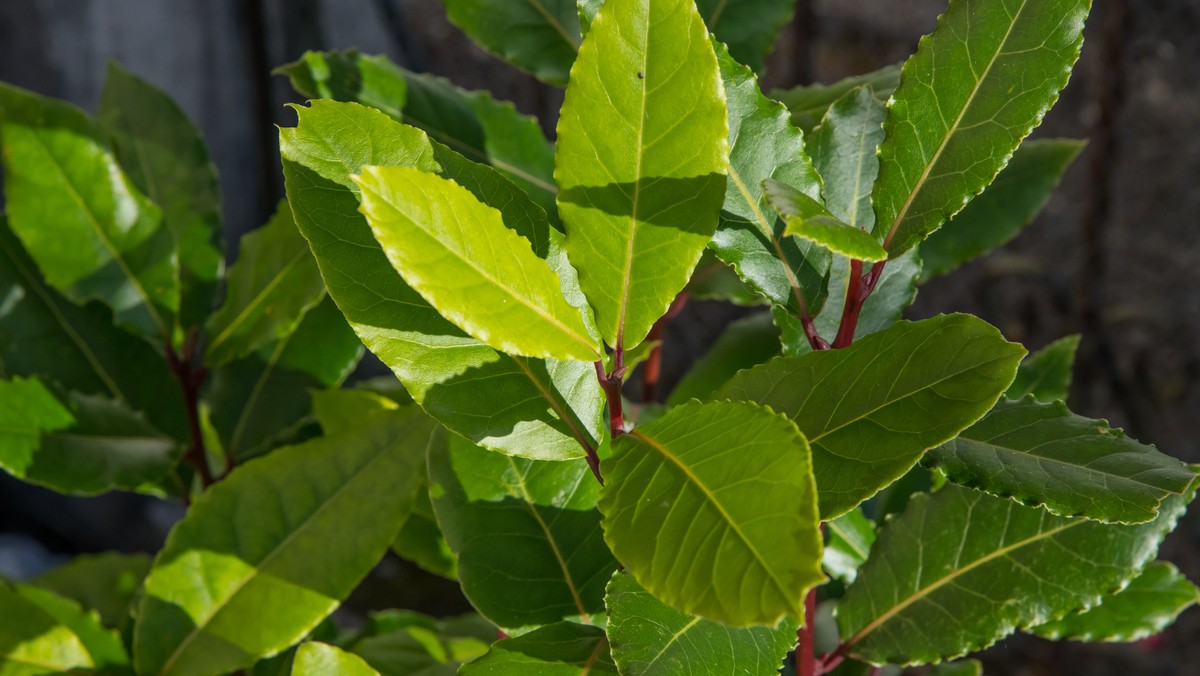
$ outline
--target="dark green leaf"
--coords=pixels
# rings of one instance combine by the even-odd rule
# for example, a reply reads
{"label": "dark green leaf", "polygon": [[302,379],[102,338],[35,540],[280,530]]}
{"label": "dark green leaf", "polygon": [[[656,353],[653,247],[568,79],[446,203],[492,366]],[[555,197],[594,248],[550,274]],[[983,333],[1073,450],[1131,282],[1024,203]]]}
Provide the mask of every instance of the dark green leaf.
{"label": "dark green leaf", "polygon": [[35,586],[21,585],[16,587],[15,591],[76,636],[87,651],[95,671],[102,674],[131,674],[130,660],[118,633],[102,626],[98,615],[93,612],[87,612],[74,602],[62,597],[47,589]]}
{"label": "dark green leaf", "polygon": [[788,185],[768,178],[764,183],[764,191],[772,208],[784,218],[787,225],[785,234],[810,241],[836,254],[867,262],[881,261],[887,259],[887,254],[867,231],[847,224],[835,216],[820,202]]}
{"label": "dark green leaf", "polygon": [[454,580],[458,580],[458,560],[442,533],[437,521],[426,482],[418,492],[412,511],[392,543],[392,550],[399,556],[436,575]]}
{"label": "dark green leaf", "polygon": [[601,499],[605,538],[621,562],[650,592],[675,608],[733,626],[776,625],[785,614],[802,617],[804,594],[825,578],[820,571],[821,546],[808,445],[793,423],[765,408],[742,402],[690,403],[674,408],[655,421],[639,426],[613,443],[613,457],[602,462],[606,483]]}
{"label": "dark green leaf", "polygon": [[764,362],[780,353],[780,334],[769,313],[764,312],[731,323],[707,352],[697,360],[671,393],[668,403],[673,406],[681,404],[693,398],[703,399],[730,379],[739,371]]}
{"label": "dark green leaf", "polygon": [[117,159],[137,188],[162,209],[163,222],[174,236],[178,255],[181,293],[180,323],[184,328],[201,325],[213,307],[217,280],[222,266],[221,229],[221,194],[216,172],[200,134],[178,105],[158,89],[110,60],[100,107],[100,120],[113,138]]}
{"label": "dark green leaf", "polygon": [[775,90],[770,93],[770,97],[781,102],[790,110],[792,122],[801,129],[807,132],[818,126],[832,105],[851,91],[865,86],[869,88],[875,98],[880,99],[880,104],[893,93],[900,84],[901,64],[894,64],[873,72],[847,78],[831,84],[819,84],[805,85],[786,90]]}
{"label": "dark green leaf", "polygon": [[1058,400],[1066,400],[1072,377],[1072,371],[1076,354],[1080,341],[1080,335],[1073,335],[1058,340],[1041,350],[1028,356],[1022,363],[1012,384],[1006,393],[1007,398],[1021,399],[1032,395],[1036,400],[1047,403]]}
{"label": "dark green leaf", "polygon": [[794,0],[697,0],[697,6],[710,32],[727,45],[730,53],[739,62],[745,64],[755,71],[763,71],[764,58],[771,50],[781,29],[792,20],[795,4]]}
{"label": "dark green leaf", "polygon": [[127,666],[128,660],[117,636],[105,631],[94,616],[85,613],[71,603],[45,590],[24,586],[15,588],[0,582],[0,673],[16,676],[31,676],[39,674],[58,674],[102,668],[119,673],[122,666]]}
{"label": "dark green leaf", "polygon": [[1168,495],[1183,493],[1196,475],[1179,461],[1110,428],[1106,421],[1081,417],[1070,412],[1061,401],[1043,405],[1031,397],[1020,401],[1002,399],[986,416],[951,441],[928,452],[924,462],[941,470],[952,481],[1002,497],[1010,497],[1026,505],[1041,506],[1060,516],[1081,516],[1106,522],[1141,523],[1156,517],[1159,503]]}
{"label": "dark green leaf", "polygon": [[332,674],[348,676],[379,676],[378,672],[369,666],[362,658],[327,644],[311,641],[302,644],[296,652],[291,672],[295,676],[327,676]]}
{"label": "dark green leaf", "polygon": [[194,502],[186,518],[173,530],[146,581],[135,630],[135,655],[139,673],[222,673],[249,666],[259,657],[275,654],[302,638],[340,603],[381,558],[412,505],[423,450],[436,425],[416,409],[406,413],[381,411],[352,433],[320,439],[279,451],[241,467]]}
{"label": "dark green leaf", "polygon": [[946,442],[985,414],[1011,381],[1025,349],[1004,340],[996,329],[972,316],[954,314],[917,322],[900,322],[886,330],[870,335],[845,349],[812,352],[801,357],[776,359],[738,374],[712,398],[754,401],[792,418],[811,443],[822,519],[827,520],[840,516],[907,472],[928,448]]}
{"label": "dark green leaf", "polygon": [[824,551],[823,567],[830,575],[846,584],[854,583],[858,570],[866,559],[876,538],[875,525],[857,508],[839,517],[824,524],[827,534]]}
{"label": "dark green leaf", "polygon": [[150,568],[151,560],[146,554],[133,554],[105,553],[105,554],[79,556],[60,566],[31,580],[30,584],[48,589],[79,604],[85,609],[97,612],[105,626],[122,629],[130,617],[130,605]]}
{"label": "dark green leaf", "polygon": [[725,191],[727,155],[726,113],[718,68],[703,22],[691,0],[606,0],[582,45],[565,96],[557,131],[556,177],[560,186],[558,206],[566,228],[569,257],[579,270],[580,284],[595,311],[601,334],[610,346],[628,348],[638,345],[686,284],[717,224],[718,207]]}
{"label": "dark green leaf", "polygon": [[1012,154],[1057,99],[1081,50],[1083,24],[1090,8],[1091,0],[951,0],[934,33],[921,41],[916,54],[905,63],[900,86],[891,99],[885,129],[888,136],[880,148],[881,169],[874,191],[879,238],[891,255],[897,257],[943,225],[993,180]]}
{"label": "dark green leaf", "polygon": [[1109,525],[1085,519],[1070,519],[949,484],[934,494],[915,496],[903,514],[886,522],[870,557],[838,607],[838,623],[849,654],[877,663],[918,664],[949,659],[978,650],[1015,631],[1063,617],[1071,611],[1096,605],[1109,593],[1130,581],[1155,552],[1163,536],[1172,529],[1195,492],[1166,498],[1156,521],[1134,526]]}
{"label": "dark green leaf", "polygon": [[643,676],[674,676],[680,674],[722,676],[735,673],[756,674],[774,674],[778,672],[786,655],[796,642],[797,623],[786,617],[774,627],[735,628],[684,613],[664,604],[642,588],[632,575],[617,572],[608,586],[609,632],[613,657],[622,673]]}
{"label": "dark green leaf", "polygon": [[575,0],[528,0],[524,2],[512,2],[508,0],[442,0],[450,20],[487,51],[545,82],[562,86],[567,83],[570,68],[580,44],[579,15]]}
{"label": "dark green leaf", "polygon": [[1031,628],[1031,633],[1054,640],[1066,639],[1092,642],[1096,641],[1121,642],[1141,640],[1157,633],[1170,626],[1178,615],[1193,605],[1200,603],[1200,590],[1177,570],[1174,565],[1160,560],[1149,563],[1123,590],[1105,598],[1097,607]]}
{"label": "dark green leaf", "polygon": [[465,594],[482,614],[503,628],[518,630],[569,618],[591,623],[603,610],[604,585],[617,565],[604,543],[600,528],[600,515],[595,509],[599,486],[584,461],[552,462],[526,460],[492,453],[451,434],[446,447],[431,446],[428,455],[431,498],[439,523],[449,545],[458,557],[458,575]]}
{"label": "dark green leaf", "polygon": [[968,261],[1008,242],[1042,210],[1064,173],[1086,144],[1082,140],[1029,140],[1017,148],[1008,164],[985,190],[921,245],[920,254],[924,264],[923,281],[944,274]]}
{"label": "dark green leaf", "polygon": [[701,300],[718,300],[727,301],[739,306],[754,306],[766,304],[767,300],[755,292],[742,281],[734,270],[719,260],[710,249],[706,249],[685,291],[690,298]]}
{"label": "dark green leaf", "polygon": [[487,652],[489,642],[495,638],[495,629],[475,621],[470,617],[440,621],[414,613],[401,611],[390,615],[384,625],[373,628],[373,634],[355,644],[352,650],[383,676],[454,676],[462,664],[473,660]]}
{"label": "dark green leaf", "polygon": [[533,674],[540,676],[615,676],[618,672],[610,654],[606,633],[601,628],[564,622],[545,626],[516,638],[508,638],[493,644],[486,655],[463,666],[459,673],[465,676],[527,676]]}

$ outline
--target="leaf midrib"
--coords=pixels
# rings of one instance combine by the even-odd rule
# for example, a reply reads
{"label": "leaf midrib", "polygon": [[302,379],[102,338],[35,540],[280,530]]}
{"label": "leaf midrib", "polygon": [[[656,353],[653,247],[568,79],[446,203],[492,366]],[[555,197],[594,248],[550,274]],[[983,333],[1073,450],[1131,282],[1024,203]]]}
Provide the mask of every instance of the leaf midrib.
{"label": "leaf midrib", "polygon": [[[635,147],[637,152],[634,170],[634,179],[629,231],[626,246],[621,295],[618,307],[616,345],[617,350],[624,350],[624,333],[628,308],[632,270],[639,219],[639,206],[642,178],[642,166],[645,154],[644,138],[649,87],[646,77],[638,79],[642,90],[638,118],[638,127]],[[650,35],[652,21],[647,10],[646,22],[645,43],[642,66],[639,72],[644,74],[648,73],[648,62]]]}
{"label": "leaf midrib", "polygon": [[666,642],[656,655],[646,663],[641,672],[646,673],[667,651],[675,642],[689,630],[700,622],[702,618],[697,616],[673,634],[670,639]]}
{"label": "leaf midrib", "polygon": [[264,303],[274,290],[278,287],[291,271],[309,252],[306,244],[304,249],[299,250],[292,258],[254,297],[235,317],[227,327],[213,340],[207,351],[209,355],[214,354],[219,346],[223,344],[249,317],[252,312],[260,305]]}
{"label": "leaf midrib", "polygon": [[539,0],[527,0],[527,3],[538,12],[575,52],[578,52],[581,41],[570,34],[556,17],[551,14]]}

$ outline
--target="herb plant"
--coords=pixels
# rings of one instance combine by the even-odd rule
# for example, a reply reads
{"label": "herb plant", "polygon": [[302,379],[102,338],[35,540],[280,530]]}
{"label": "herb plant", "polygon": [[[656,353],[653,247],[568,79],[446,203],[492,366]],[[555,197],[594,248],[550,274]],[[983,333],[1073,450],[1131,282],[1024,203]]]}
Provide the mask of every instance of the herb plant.
{"label": "herb plant", "polygon": [[[487,49],[548,82],[567,86],[554,144],[510,105],[354,52],[311,53],[280,70],[309,101],[280,136],[288,200],[267,226],[243,239],[238,263],[222,271],[216,178],[193,128],[160,92],[113,66],[99,118],[12,87],[0,87],[8,224],[0,233],[0,465],[16,477],[75,495],[135,489],[191,505],[157,557],[88,556],[26,583],[0,586],[0,672],[26,674],[76,670],[143,673],[616,674],[776,673],[786,661],[800,674],[954,661],[1019,630],[1052,638],[1127,642],[1159,631],[1200,597],[1200,590],[1154,554],[1195,493],[1195,469],[1065,407],[1077,336],[1030,355],[979,318],[958,314],[901,321],[919,284],[1007,241],[1035,216],[1082,145],[1072,140],[1024,141],[1059,95],[1080,52],[1087,0],[955,0],[907,64],[841,83],[763,95],[754,73],[791,8],[787,0],[591,0],[524,3],[445,0],[450,17]],[[458,583],[479,614],[439,621],[400,609],[375,613],[361,630],[340,631],[327,618],[387,550]],[[732,326],[662,404],[624,401],[626,377],[639,366],[652,393],[665,321],[690,296],[766,307]],[[359,340],[398,377],[339,388],[359,356]],[[971,660],[953,663],[954,673],[979,673]]]}

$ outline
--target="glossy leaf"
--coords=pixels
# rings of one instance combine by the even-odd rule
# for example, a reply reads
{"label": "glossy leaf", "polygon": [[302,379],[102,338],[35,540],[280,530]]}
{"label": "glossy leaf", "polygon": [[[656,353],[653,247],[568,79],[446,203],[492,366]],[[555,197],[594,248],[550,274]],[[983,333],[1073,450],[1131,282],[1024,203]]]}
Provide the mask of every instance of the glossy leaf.
{"label": "glossy leaf", "polygon": [[240,244],[238,261],[228,271],[226,286],[226,296],[220,308],[209,317],[205,327],[210,339],[205,356],[206,363],[218,366],[239,358],[264,345],[285,338],[295,330],[306,312],[325,297],[325,289],[319,270],[306,242],[297,229],[288,204],[282,202],[268,223],[244,236]]}
{"label": "glossy leaf", "polygon": [[361,191],[362,211],[389,260],[406,282],[448,319],[480,341],[506,353],[530,357],[586,361],[599,361],[603,353],[597,338],[590,336],[579,309],[571,306],[562,295],[560,279],[544,260],[533,252],[530,241],[505,226],[501,213],[479,201],[466,189],[452,181],[416,169],[400,167],[365,167],[355,181]]}
{"label": "glossy leaf", "polygon": [[562,86],[566,84],[570,68],[580,44],[579,16],[575,0],[532,0],[516,3],[506,0],[442,0],[450,20],[487,51],[548,83]]}
{"label": "glossy leaf", "polygon": [[379,613],[373,618],[379,625],[372,630],[372,634],[353,644],[353,651],[383,676],[454,676],[462,665],[485,654],[496,633],[495,628],[475,620],[479,616],[468,616],[441,621],[412,612],[401,611],[391,613],[379,623]]}
{"label": "glossy leaf", "polygon": [[171,232],[163,227],[161,210],[147,199],[122,172],[97,123],[75,107],[6,85],[0,85],[0,145],[4,147],[5,193],[10,225],[51,286],[79,304],[95,298],[113,308],[117,322],[160,344],[171,336],[172,319],[179,306],[178,262]]}
{"label": "glossy leaf", "polygon": [[779,671],[784,658],[795,644],[797,623],[786,617],[773,627],[736,628],[681,612],[661,602],[640,586],[632,575],[617,572],[609,583],[607,599],[609,614],[608,630],[613,658],[622,673],[643,676],[672,676],[680,674],[721,676],[734,673],[773,674]]}
{"label": "glossy leaf", "polygon": [[601,462],[606,482],[601,499],[605,538],[617,557],[648,591],[675,608],[732,626],[775,625],[785,615],[802,616],[804,594],[825,578],[820,571],[821,547],[808,444],[791,422],[763,407],[737,402],[700,403],[691,401],[613,441],[613,458]]}
{"label": "glossy leaf", "polygon": [[880,148],[881,171],[873,193],[880,239],[892,257],[903,253],[943,225],[993,180],[1012,154],[1057,99],[1081,50],[1083,25],[1091,4],[1090,0],[951,0],[934,33],[921,41],[916,54],[905,63],[900,86],[891,99],[885,129],[888,136]]}
{"label": "glossy leaf", "polygon": [[952,481],[1002,497],[1010,497],[1026,505],[1041,506],[1060,516],[1079,516],[1114,523],[1140,523],[1156,518],[1159,503],[1168,495],[1182,493],[1196,475],[1183,463],[1110,427],[1106,421],[1087,418],[1071,413],[1062,402],[1044,404],[1028,398],[1018,401],[1003,399],[985,416],[950,442],[929,451],[924,460],[929,466],[938,468]]}
{"label": "glossy leaf", "polygon": [[764,191],[770,204],[784,218],[787,225],[785,234],[810,241],[834,253],[866,262],[874,262],[887,259],[887,254],[867,231],[849,225],[834,216],[823,204],[794,188],[778,181],[767,179],[764,183]]}
{"label": "glossy leaf", "polygon": [[715,46],[728,105],[729,151],[728,182],[719,227],[709,246],[720,259],[735,269],[747,284],[792,315],[799,315],[802,307],[814,315],[823,305],[830,257],[827,251],[812,243],[784,236],[785,223],[772,210],[762,189],[763,180],[770,178],[782,181],[813,198],[820,197],[821,181],[805,151],[803,134],[790,125],[786,109],[762,95],[752,72],[732,59],[719,42]]}
{"label": "glossy leaf", "polygon": [[1163,536],[1172,529],[1195,492],[1167,498],[1156,520],[1135,526],[1108,525],[1085,519],[1069,519],[950,484],[932,495],[916,495],[903,514],[888,521],[858,578],[838,606],[838,625],[850,655],[877,663],[919,664],[953,658],[983,648],[1016,630],[1038,625],[1100,602],[1111,590],[1127,583],[1155,553]]}
{"label": "glossy leaf", "polygon": [[834,83],[804,85],[786,90],[775,90],[770,93],[771,98],[779,101],[785,105],[790,112],[792,122],[806,133],[818,126],[834,103],[852,91],[861,87],[868,87],[872,94],[881,103],[893,93],[900,84],[901,64],[894,64],[878,70],[861,75],[849,77]]}
{"label": "glossy leaf", "polygon": [[604,629],[566,622],[560,622],[545,626],[516,638],[507,638],[493,644],[487,654],[463,666],[458,672],[464,676],[526,676],[533,673],[542,676],[616,676],[618,672],[609,650],[608,639]]}
{"label": "glossy leaf", "polygon": [[824,524],[827,536],[825,542],[823,566],[828,574],[846,584],[853,583],[857,576],[857,571],[867,559],[870,549],[876,538],[875,525],[860,510],[856,509]]}
{"label": "glossy leaf", "polygon": [[793,419],[811,444],[822,519],[829,520],[842,515],[906,473],[928,448],[948,441],[988,411],[1011,381],[1025,349],[1004,340],[995,328],[969,315],[945,315],[918,322],[899,322],[887,330],[867,336],[844,349],[814,352],[796,358],[779,358],[738,374],[712,397],[756,402]]}
{"label": "glossy leaf", "polygon": [[815,168],[823,182],[822,196],[829,211],[849,226],[871,232],[875,224],[871,188],[878,174],[880,164],[875,151],[884,138],[883,124],[887,110],[869,87],[863,86],[851,90],[833,103],[817,128],[808,136],[807,145]]}
{"label": "glossy leaf", "polygon": [[769,313],[762,312],[731,323],[704,355],[699,358],[672,391],[667,403],[673,406],[681,404],[693,398],[703,399],[730,379],[739,371],[764,362],[780,353],[780,334]]}
{"label": "glossy leaf", "polygon": [[1073,366],[1080,341],[1080,335],[1073,335],[1058,340],[1039,351],[1028,356],[1022,363],[1012,384],[1006,393],[1007,398],[1020,399],[1030,396],[1039,401],[1048,403],[1058,400],[1066,400],[1072,377]]}
{"label": "glossy leaf", "polygon": [[74,394],[60,398],[38,380],[18,378],[10,381],[0,380],[0,467],[18,478],[68,494],[93,495],[119,488],[133,490],[166,474],[178,458],[180,449],[177,441],[158,432],[139,415],[110,400],[96,396]]}
{"label": "glossy leaf", "polygon": [[324,643],[310,641],[302,644],[295,653],[291,673],[295,676],[324,676],[330,674],[349,676],[379,676],[379,673],[372,668],[360,657]]}
{"label": "glossy leaf", "polygon": [[566,248],[579,272],[580,284],[595,311],[601,334],[609,346],[631,348],[639,344],[686,284],[716,226],[719,207],[724,192],[727,149],[724,99],[717,64],[702,20],[691,0],[608,0],[592,24],[573,68],[557,129],[556,177],[559,183],[558,206],[567,231]]}
{"label": "glossy leaf", "polygon": [[216,171],[200,133],[178,105],[159,89],[110,60],[108,64],[99,114],[101,122],[113,138],[116,157],[134,185],[162,210],[163,223],[173,234],[178,255],[181,294],[180,323],[184,328],[201,325],[213,307],[216,285],[223,261],[221,242],[221,193]]}
{"label": "glossy leaf", "polygon": [[75,602],[87,610],[97,612],[104,626],[122,629],[130,617],[131,603],[150,568],[151,560],[149,556],[142,554],[105,553],[96,555],[82,555],[31,580],[30,585],[44,588]]}
{"label": "glossy leaf", "polygon": [[465,594],[483,615],[503,628],[518,630],[570,618],[589,623],[603,611],[604,586],[617,564],[605,545],[600,529],[600,515],[595,509],[599,487],[584,461],[549,462],[518,459],[489,452],[450,434],[447,447],[430,446],[428,456],[431,500],[446,541],[458,557],[458,576]]}
{"label": "glossy leaf", "polygon": [[[85,639],[59,617],[41,606],[36,600],[25,595],[22,588],[16,588],[0,583],[0,673],[16,676],[32,676],[38,674],[59,674],[95,667],[96,663],[85,644]],[[79,619],[86,621],[87,616],[80,614]],[[94,628],[100,631],[98,622]]]}
{"label": "glossy leaf", "polygon": [[923,279],[929,279],[949,272],[966,262],[1008,242],[1036,217],[1045,205],[1067,169],[1086,145],[1081,140],[1029,140],[1017,148],[1009,162],[990,185],[947,223],[932,234],[921,246],[921,256],[924,264]]}
{"label": "glossy leaf", "polygon": [[[301,126],[280,132],[289,197],[299,227],[311,244],[329,291],[363,342],[394,371],[417,402],[452,430],[488,448],[509,454],[558,459],[583,457],[579,439],[594,443],[602,433],[603,398],[591,364],[529,360],[506,356],[474,340],[438,314],[394,270],[359,209],[350,175],[369,165],[406,166],[437,172],[472,190],[478,198],[502,211],[506,224],[530,240],[539,256],[545,256],[563,281],[564,296],[577,308],[586,304],[561,245],[561,236],[540,218],[536,207],[518,189],[488,168],[467,162],[415,129],[399,124],[380,113],[357,105],[319,101],[299,110]],[[332,159],[325,149],[334,144],[349,152]],[[357,141],[370,138],[369,146]]]}
{"label": "glossy leaf", "polygon": [[275,654],[302,638],[341,602],[383,555],[412,504],[421,454],[433,424],[417,410],[405,415],[384,411],[353,432],[278,451],[240,468],[196,500],[184,520],[173,530],[146,581],[135,630],[134,652],[139,673],[223,673],[248,666],[260,657]]}
{"label": "glossy leaf", "polygon": [[1100,604],[1086,611],[1033,627],[1031,633],[1054,640],[1126,642],[1141,640],[1164,630],[1185,610],[1200,602],[1200,589],[1181,574],[1174,565],[1161,561],[1153,561],[1122,590],[1104,599]]}

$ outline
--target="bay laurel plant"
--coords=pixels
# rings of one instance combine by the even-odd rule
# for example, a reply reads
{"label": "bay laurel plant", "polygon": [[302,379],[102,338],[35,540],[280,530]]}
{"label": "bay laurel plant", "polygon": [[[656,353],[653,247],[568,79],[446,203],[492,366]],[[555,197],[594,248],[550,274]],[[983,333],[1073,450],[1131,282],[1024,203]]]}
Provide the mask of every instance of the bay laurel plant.
{"label": "bay laurel plant", "polygon": [[[135,490],[189,505],[157,556],[87,555],[34,579],[0,584],[0,673],[277,674],[773,674],[786,664],[800,674],[950,662],[956,673],[980,673],[968,655],[1018,631],[1056,639],[1129,642],[1163,630],[1200,592],[1156,552],[1195,494],[1195,469],[1065,407],[1077,337],[1067,337],[1032,355],[979,318],[957,314],[901,321],[920,283],[1006,242],[1034,218],[1083,144],[1065,139],[1026,140],[1066,84],[1081,47],[1087,0],[955,0],[906,64],[838,83],[763,94],[754,74],[791,11],[791,0],[565,0],[534,2],[443,0],[451,19],[487,50],[566,92],[553,144],[511,105],[355,52],[311,53],[279,70],[308,101],[279,135],[288,199],[266,226],[242,239],[237,263],[222,268],[218,185],[202,141],[176,106],[146,83],[113,65],[98,115],[0,84],[7,219],[0,232],[0,465],[14,477],[72,495]],[[458,583],[477,613],[441,620],[398,608],[373,613],[362,627],[340,629],[329,616],[388,551]],[[688,297],[762,307],[729,328],[662,403],[623,400],[627,377],[639,367],[652,393],[664,324]],[[397,377],[345,384],[365,345]]]}

